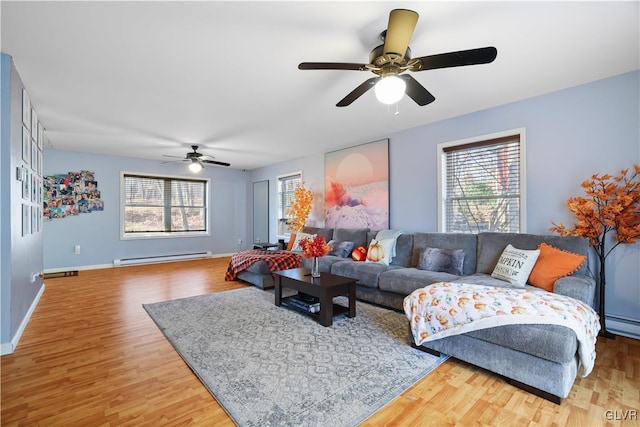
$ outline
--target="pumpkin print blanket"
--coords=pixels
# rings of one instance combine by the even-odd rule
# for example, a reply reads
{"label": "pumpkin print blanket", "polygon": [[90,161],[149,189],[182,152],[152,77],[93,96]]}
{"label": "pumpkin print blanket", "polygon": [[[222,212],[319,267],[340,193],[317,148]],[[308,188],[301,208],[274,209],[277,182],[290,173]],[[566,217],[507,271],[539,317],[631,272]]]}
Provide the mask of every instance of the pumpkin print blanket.
{"label": "pumpkin print blanket", "polygon": [[583,377],[587,376],[593,368],[595,360],[595,344],[600,327],[598,315],[590,306],[573,298],[541,290],[525,288],[507,288],[459,283],[439,282],[414,291],[404,299],[404,311],[410,322],[411,331],[416,345],[454,335],[509,324],[554,324],[571,328],[575,333],[579,342],[578,352],[580,362],[583,366]]}

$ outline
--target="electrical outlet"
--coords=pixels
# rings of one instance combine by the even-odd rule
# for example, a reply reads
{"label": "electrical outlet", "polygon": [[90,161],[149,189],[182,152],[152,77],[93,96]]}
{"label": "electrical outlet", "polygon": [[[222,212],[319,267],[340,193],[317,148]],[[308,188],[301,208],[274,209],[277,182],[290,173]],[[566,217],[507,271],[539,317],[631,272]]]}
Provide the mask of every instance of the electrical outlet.
{"label": "electrical outlet", "polygon": [[238,243],[240,246],[243,242],[243,241],[240,237],[240,239],[238,239]]}
{"label": "electrical outlet", "polygon": [[80,254],[81,253],[81,249],[80,245],[75,245],[74,249],[74,253],[76,254]]}

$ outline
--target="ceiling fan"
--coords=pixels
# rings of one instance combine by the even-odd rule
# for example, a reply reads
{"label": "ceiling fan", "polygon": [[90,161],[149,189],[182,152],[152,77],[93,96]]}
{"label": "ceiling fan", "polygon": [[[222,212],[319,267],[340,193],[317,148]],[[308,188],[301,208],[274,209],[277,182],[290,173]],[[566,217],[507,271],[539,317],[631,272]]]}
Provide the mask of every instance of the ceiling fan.
{"label": "ceiling fan", "polygon": [[[213,161],[214,157],[203,154],[198,152],[198,145],[192,145],[191,147],[193,151],[191,152],[187,152],[184,158],[176,156],[168,155],[164,155],[164,157],[171,157],[181,159],[177,161],[189,162],[189,169],[193,172],[199,172],[204,166],[204,164],[213,164],[223,166],[230,166],[230,163],[222,162],[214,160]],[[168,161],[162,163],[170,163],[176,161]]]}
{"label": "ceiling fan", "polygon": [[415,58],[411,58],[411,50],[408,45],[418,20],[418,13],[405,9],[395,9],[390,12],[388,27],[381,35],[384,44],[376,47],[370,52],[368,64],[353,63],[303,62],[298,65],[299,70],[343,70],[370,71],[377,75],[365,81],[336,104],[339,107],[348,106],[370,89],[375,87],[376,96],[382,103],[391,104],[398,102],[405,93],[421,107],[434,101],[435,97],[415,79],[408,74],[401,74],[406,71],[416,72],[434,69],[490,63],[497,57],[497,48],[489,47],[458,51]]}

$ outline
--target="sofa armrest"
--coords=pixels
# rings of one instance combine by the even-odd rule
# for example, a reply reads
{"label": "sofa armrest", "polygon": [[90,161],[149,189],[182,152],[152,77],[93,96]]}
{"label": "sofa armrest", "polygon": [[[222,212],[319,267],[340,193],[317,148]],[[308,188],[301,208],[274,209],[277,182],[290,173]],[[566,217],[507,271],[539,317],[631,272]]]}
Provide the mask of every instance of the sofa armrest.
{"label": "sofa armrest", "polygon": [[596,284],[595,279],[589,276],[581,274],[575,274],[569,276],[563,277],[557,280],[554,285],[554,291],[555,293],[571,297],[582,301],[592,307],[595,307],[595,294]]}

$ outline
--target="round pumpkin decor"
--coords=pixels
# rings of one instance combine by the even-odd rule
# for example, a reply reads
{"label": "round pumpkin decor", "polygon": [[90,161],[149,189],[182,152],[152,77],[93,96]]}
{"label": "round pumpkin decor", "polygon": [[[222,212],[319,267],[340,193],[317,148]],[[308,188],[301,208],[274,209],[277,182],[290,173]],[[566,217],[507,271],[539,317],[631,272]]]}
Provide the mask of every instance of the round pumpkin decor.
{"label": "round pumpkin decor", "polygon": [[378,262],[382,260],[385,256],[384,248],[378,241],[373,241],[369,247],[367,255],[367,260],[373,262]]}

